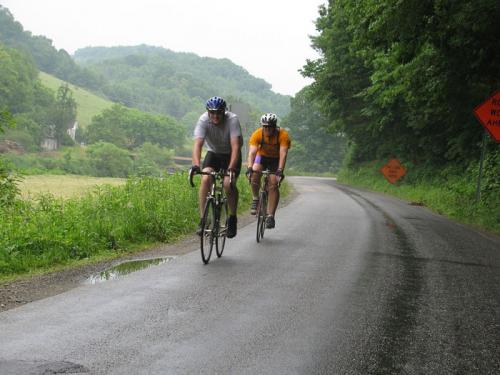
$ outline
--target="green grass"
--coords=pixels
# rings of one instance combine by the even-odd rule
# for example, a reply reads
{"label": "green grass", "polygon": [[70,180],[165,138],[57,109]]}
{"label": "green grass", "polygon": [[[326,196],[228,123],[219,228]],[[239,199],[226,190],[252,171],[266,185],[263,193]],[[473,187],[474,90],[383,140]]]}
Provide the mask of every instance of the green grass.
{"label": "green grass", "polygon": [[500,192],[498,186],[492,189],[483,192],[480,202],[476,202],[476,187],[477,175],[474,175],[475,170],[470,170],[461,174],[448,171],[437,173],[432,177],[419,177],[417,171],[410,170],[407,175],[395,184],[390,184],[379,171],[383,163],[372,162],[357,169],[342,169],[337,178],[338,182],[387,194],[418,204],[425,206],[435,212],[446,216],[460,222],[500,235]]}
{"label": "green grass", "polygon": [[[80,127],[85,128],[90,124],[92,117],[100,113],[104,110],[111,107],[114,103],[106,99],[100,97],[82,88],[68,83],[69,88],[70,88],[77,103],[77,120]],[[44,85],[55,91],[62,85],[66,83],[66,82],[41,71],[39,77]]]}
{"label": "green grass", "polygon": [[[33,199],[19,199],[9,206],[0,208],[0,280],[7,280],[50,271],[77,264],[90,263],[98,259],[115,258],[134,251],[138,251],[153,243],[173,241],[188,233],[193,233],[199,219],[197,198],[198,188],[188,188],[187,173],[178,173],[162,179],[156,178],[128,179],[125,184],[117,186],[105,185],[95,187],[83,195],[63,199],[50,194],[39,195]],[[245,178],[239,178],[238,185],[240,194],[239,213],[249,210],[251,199],[250,187]]]}

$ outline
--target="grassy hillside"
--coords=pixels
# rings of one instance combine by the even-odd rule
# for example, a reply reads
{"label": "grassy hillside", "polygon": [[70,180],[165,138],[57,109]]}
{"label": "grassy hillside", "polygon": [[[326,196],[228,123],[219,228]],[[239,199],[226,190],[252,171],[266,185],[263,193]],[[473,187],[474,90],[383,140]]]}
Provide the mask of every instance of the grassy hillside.
{"label": "grassy hillside", "polygon": [[[73,95],[77,103],[77,120],[80,127],[85,128],[90,124],[92,117],[98,114],[104,110],[112,106],[113,102],[102,98],[84,89],[74,85],[68,84],[73,93]],[[40,72],[39,76],[43,84],[55,91],[66,82],[44,72]]]}

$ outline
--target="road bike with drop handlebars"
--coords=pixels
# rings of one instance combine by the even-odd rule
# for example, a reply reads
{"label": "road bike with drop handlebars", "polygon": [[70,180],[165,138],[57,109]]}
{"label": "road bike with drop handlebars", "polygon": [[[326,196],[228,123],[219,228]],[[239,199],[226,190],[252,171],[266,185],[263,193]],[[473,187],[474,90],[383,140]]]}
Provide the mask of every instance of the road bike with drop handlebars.
{"label": "road bike with drop handlebars", "polygon": [[[257,221],[256,240],[259,243],[264,236],[265,231],[266,227],[266,220],[268,213],[267,208],[268,204],[269,184],[269,175],[275,175],[277,174],[266,169],[261,172],[252,172],[255,173],[261,173],[263,177],[263,181],[260,188],[256,213],[257,217]],[[277,188],[279,188],[284,177],[283,175],[279,180]]]}
{"label": "road bike with drop handlebars", "polygon": [[208,264],[211,256],[214,244],[215,244],[217,257],[221,257],[224,250],[227,235],[228,221],[228,207],[227,198],[223,186],[224,176],[233,177],[227,171],[223,170],[207,172],[200,171],[196,172],[190,169],[189,174],[189,184],[194,187],[193,179],[194,175],[207,175],[211,177],[211,186],[207,196],[201,221],[200,248],[202,260],[204,264]]}

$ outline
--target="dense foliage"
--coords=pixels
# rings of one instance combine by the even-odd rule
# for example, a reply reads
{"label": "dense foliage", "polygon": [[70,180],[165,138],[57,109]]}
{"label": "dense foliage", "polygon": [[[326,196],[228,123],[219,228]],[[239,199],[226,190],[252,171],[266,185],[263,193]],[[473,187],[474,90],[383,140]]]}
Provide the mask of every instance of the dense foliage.
{"label": "dense foliage", "polygon": [[292,140],[292,147],[287,160],[288,170],[294,173],[335,173],[340,169],[345,152],[346,144],[346,140],[344,136],[337,131],[328,128],[328,122],[325,116],[321,112],[318,106],[311,94],[311,88],[307,87],[300,91],[291,101],[291,112],[282,122],[281,126],[289,129]]}
{"label": "dense foliage", "polygon": [[[19,190],[17,185],[18,179],[15,175],[12,174],[5,161],[0,157],[0,208],[5,207],[11,204],[19,193]],[[9,120],[10,122],[11,115],[6,111],[0,113],[0,133],[3,132],[5,127],[10,125]]]}
{"label": "dense foliage", "polygon": [[2,114],[2,122],[8,122],[11,126],[0,136],[0,140],[7,139],[17,142],[24,150],[33,151],[39,148],[42,140],[45,136],[53,135],[61,145],[67,140],[66,130],[72,125],[76,115],[76,104],[67,86],[61,86],[56,93],[43,86],[38,78],[38,70],[28,55],[14,49],[8,48],[0,43],[0,110]]}
{"label": "dense foliage", "polygon": [[146,113],[119,105],[116,105],[111,108],[103,111],[100,115],[96,116],[86,130],[85,137],[88,143],[94,143],[100,141],[108,142],[122,148],[133,149],[138,147],[147,142],[155,143],[160,146],[173,149],[182,146],[186,137],[185,130],[173,119],[165,115],[157,115]]}
{"label": "dense foliage", "polygon": [[166,171],[176,169],[173,159],[173,151],[148,142],[133,150],[122,149],[109,142],[98,142],[85,147],[66,147],[57,152],[29,154],[18,155],[14,153],[3,154],[2,159],[15,170],[26,175],[51,174],[69,174],[102,177],[156,176],[164,175]]}
{"label": "dense foliage", "polygon": [[25,31],[20,23],[16,21],[8,9],[0,5],[0,41],[12,48],[22,51],[31,56],[39,69],[43,71],[54,75],[64,80],[86,87],[93,89],[98,89],[100,78],[87,70],[78,66],[71,57],[65,50],[56,50],[52,45],[52,41],[44,36],[34,36],[29,31]]}
{"label": "dense foliage", "polygon": [[[304,74],[315,79],[312,89],[315,97],[320,101],[322,110],[328,117],[330,126],[345,133],[353,143],[351,155],[353,163],[395,156],[414,165],[443,165],[451,163],[467,165],[469,161],[479,159],[482,128],[472,116],[472,109],[500,88],[500,40],[497,35],[500,4],[497,0],[418,0],[383,1],[367,0],[354,1],[342,0],[330,0],[327,6],[322,7],[316,23],[319,35],[312,38],[314,46],[323,56],[315,61],[309,61],[303,70]],[[496,146],[490,141],[490,151]]]}
{"label": "dense foliage", "polygon": [[12,173],[10,169],[2,158],[0,158],[0,209],[11,205],[19,194],[20,192],[17,184],[20,179],[16,175]]}
{"label": "dense foliage", "polygon": [[193,113],[199,114],[207,98],[216,95],[234,98],[250,104],[263,112],[272,111],[284,116],[289,110],[289,97],[272,92],[270,84],[249,74],[246,70],[227,59],[218,59],[198,56],[192,53],[178,53],[162,48],[143,45],[132,47],[116,47],[108,48],[102,47],[86,48],[76,51],[75,60],[106,79],[101,89],[111,100],[148,111],[168,114],[180,120]]}

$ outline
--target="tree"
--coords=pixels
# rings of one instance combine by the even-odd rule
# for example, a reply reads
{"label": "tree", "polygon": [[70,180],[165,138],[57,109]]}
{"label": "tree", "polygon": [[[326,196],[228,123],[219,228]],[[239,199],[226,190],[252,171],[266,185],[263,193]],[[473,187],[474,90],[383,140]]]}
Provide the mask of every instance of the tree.
{"label": "tree", "polygon": [[114,105],[113,107],[104,111],[93,119],[87,130],[87,139],[88,143],[95,143],[101,141],[112,143],[119,147],[131,150],[140,146],[146,142],[154,143],[167,148],[175,148],[184,146],[185,134],[185,129],[171,117],[162,115],[155,115],[124,107],[120,105]]}
{"label": "tree", "polygon": [[34,83],[36,81],[38,72],[33,64],[26,55],[13,49],[7,48],[0,43],[0,109],[4,111],[7,110],[11,113],[14,114],[29,110],[31,104],[33,103],[34,97],[33,93]]}
{"label": "tree", "polygon": [[0,133],[3,133],[7,127],[14,127],[15,123],[13,116],[11,115],[9,111],[5,110],[1,111],[0,112]]}
{"label": "tree", "polygon": [[69,88],[68,84],[63,84],[58,89],[56,95],[56,101],[53,110],[53,115],[52,119],[55,126],[56,136],[59,146],[67,137],[67,130],[72,127],[75,121],[76,117],[77,104],[73,97],[71,89]]}
{"label": "tree", "polygon": [[177,53],[162,48],[143,46],[103,48],[86,48],[78,50],[75,54],[76,61],[83,63],[95,73],[104,77],[104,84],[101,89],[110,98],[125,105],[146,111],[167,114],[181,120],[189,112],[201,112],[205,101],[215,93],[226,98],[230,96],[238,97],[264,112],[272,111],[284,117],[289,111],[289,97],[272,92],[269,84],[263,80],[251,76],[246,70],[227,59],[216,59],[196,56],[195,54]]}
{"label": "tree", "polygon": [[136,154],[134,162],[134,173],[139,176],[159,176],[165,173],[167,167],[171,166],[173,159],[173,152],[149,142],[145,142],[145,143],[135,150],[134,150]]}
{"label": "tree", "polygon": [[287,165],[292,169],[305,172],[327,172],[334,173],[338,171],[342,163],[345,151],[346,138],[337,131],[329,130],[328,121],[324,115],[322,115],[317,104],[311,94],[311,87],[306,87],[299,92],[291,101],[291,112],[283,121],[281,126],[288,127],[292,138],[292,147],[289,153]]}
{"label": "tree", "polygon": [[[0,208],[2,208],[13,203],[15,198],[19,193],[19,189],[17,185],[19,178],[11,173],[9,169],[0,156]],[[7,126],[12,127],[14,123],[12,117],[8,111],[0,111],[0,133],[4,132],[4,130]]]}
{"label": "tree", "polygon": [[34,36],[28,31],[24,31],[22,25],[16,21],[8,9],[0,5],[0,41],[10,47],[29,55],[39,69],[43,71],[54,75],[63,80],[92,89],[97,89],[102,81],[102,77],[99,77],[88,70],[80,67],[75,63],[70,55],[65,50],[58,50],[52,45],[52,41],[44,36]]}
{"label": "tree", "polygon": [[495,62],[499,60],[500,41],[496,36],[496,21],[500,15],[500,2],[493,0],[418,1],[414,0],[389,1],[363,0],[355,2],[345,0],[331,0],[328,5],[321,8],[316,24],[319,35],[312,38],[313,46],[323,55],[319,60],[307,62],[303,74],[316,79],[311,89],[322,111],[329,119],[329,125],[344,132],[356,146],[352,161],[357,162],[396,155],[417,164],[443,165],[450,162],[463,164],[476,158],[482,131],[475,124],[471,110],[500,86],[500,66]]}
{"label": "tree", "polygon": [[88,147],[88,154],[92,165],[96,172],[97,176],[106,177],[126,177],[130,174],[132,167],[132,160],[128,152],[112,144],[104,142],[99,142]]}

